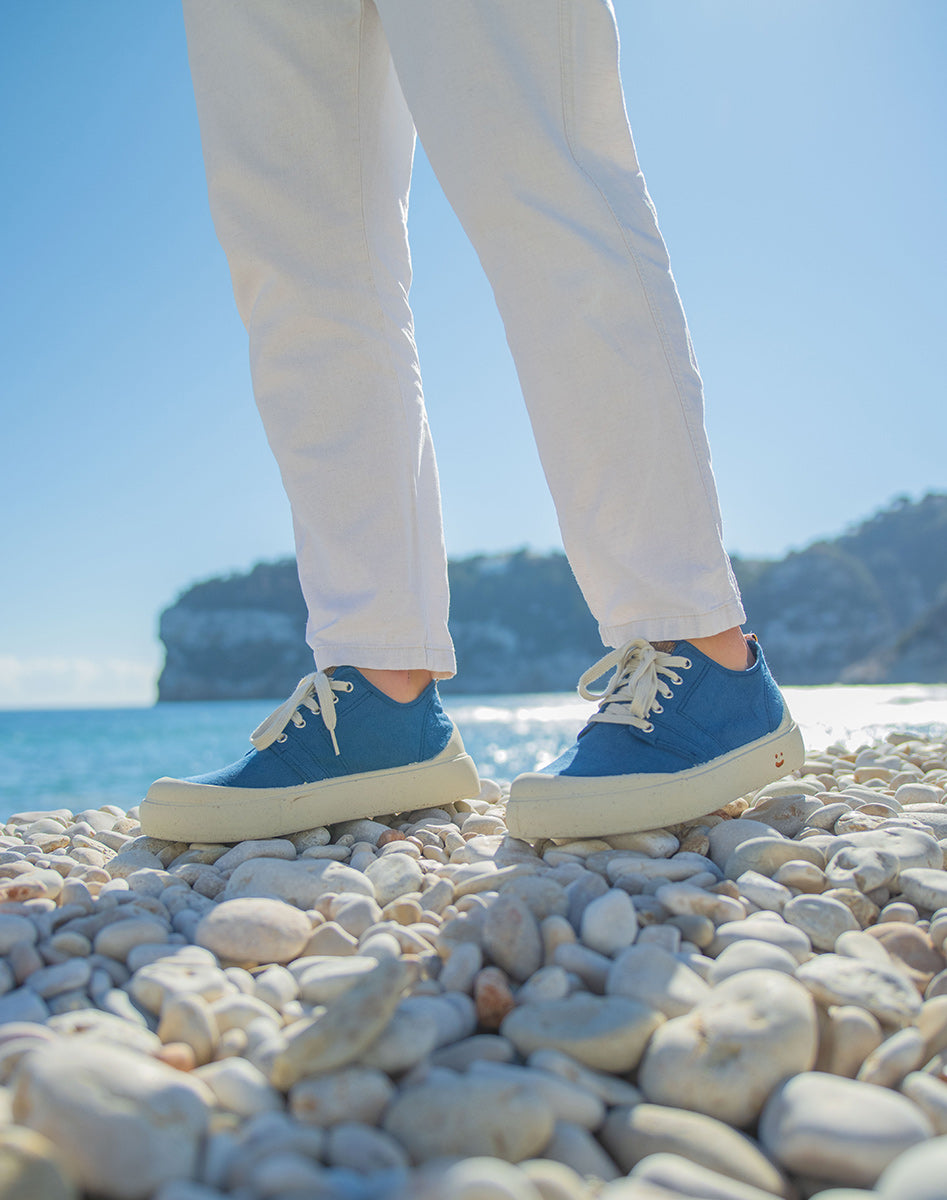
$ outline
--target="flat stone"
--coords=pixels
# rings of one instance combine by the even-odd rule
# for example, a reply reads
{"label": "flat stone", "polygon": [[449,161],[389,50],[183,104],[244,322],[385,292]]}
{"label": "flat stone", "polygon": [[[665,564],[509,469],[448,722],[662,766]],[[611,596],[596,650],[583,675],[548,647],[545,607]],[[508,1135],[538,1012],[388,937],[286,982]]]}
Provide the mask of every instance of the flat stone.
{"label": "flat stone", "polygon": [[732,976],[748,970],[762,969],[779,971],[788,975],[793,975],[798,964],[796,959],[787,951],[777,946],[764,942],[749,939],[731,943],[717,957],[710,970],[708,982],[712,987]]}
{"label": "flat stone", "polygon": [[766,837],[773,838],[774,830],[767,824],[744,817],[733,820],[722,821],[710,829],[708,836],[710,847],[710,858],[720,870],[724,870],[729,857],[738,846],[755,838]]}
{"label": "flat stone", "polygon": [[374,889],[370,880],[361,872],[336,861],[303,858],[293,862],[266,858],[253,858],[237,866],[232,873],[222,896],[223,900],[254,896],[279,899],[302,910],[315,908],[322,896],[332,893],[350,893],[374,897]]}
{"label": "flat stone", "polygon": [[775,916],[764,919],[755,917],[739,922],[729,922],[718,927],[715,937],[708,950],[711,957],[716,957],[724,948],[737,941],[746,940],[762,941],[783,948],[801,963],[807,961],[811,954],[811,943],[807,934],[802,930],[785,922],[782,918]]}
{"label": "flat stone", "polygon": [[5,913],[0,915],[0,955],[8,955],[15,945],[34,945],[38,939],[38,933],[37,926],[27,917]]}
{"label": "flat stone", "polygon": [[885,1025],[903,1026],[913,1021],[920,1011],[921,999],[915,987],[902,974],[891,968],[835,954],[822,954],[797,968],[796,977],[812,994],[818,1003],[824,1006],[832,1004],[853,1004],[869,1010]]}
{"label": "flat stone", "polygon": [[932,912],[947,905],[947,873],[943,869],[923,868],[908,868],[900,872],[899,885],[903,895],[922,910]]}
{"label": "flat stone", "polygon": [[208,1086],[220,1108],[244,1118],[249,1118],[268,1111],[282,1111],[282,1098],[279,1092],[271,1086],[261,1071],[250,1062],[240,1057],[230,1057],[198,1067],[191,1075]]}
{"label": "flat stone", "polygon": [[297,981],[301,998],[306,1004],[323,1005],[331,1002],[345,993],[367,974],[372,973],[378,961],[368,956],[352,955],[343,957],[321,956],[310,959],[299,959],[291,964],[291,972]]}
{"label": "flat stone", "polygon": [[672,954],[655,945],[642,944],[627,948],[614,961],[608,971],[605,986],[606,994],[628,997],[668,1017],[679,1016],[690,1011],[710,994],[708,985],[693,971]]}
{"label": "flat stone", "polygon": [[866,892],[885,886],[897,877],[900,866],[897,856],[892,852],[868,846],[844,846],[835,853],[826,867],[826,877],[831,887],[850,887]]}
{"label": "flat stone", "polygon": [[715,926],[731,921],[739,921],[746,917],[745,905],[729,896],[709,891],[686,882],[663,884],[655,893],[659,902],[673,915],[696,915],[705,916],[711,920]]}
{"label": "flat stone", "polygon": [[[542,1151],[543,1158],[567,1165],[581,1176],[606,1181],[616,1180],[623,1174],[601,1145],[597,1138],[581,1127],[568,1122],[555,1122],[553,1135]],[[659,1196],[656,1200],[666,1200]]]}
{"label": "flat stone", "polygon": [[757,800],[741,819],[751,820],[772,827],[788,838],[794,838],[805,825],[810,816],[822,809],[821,801],[803,792],[797,794],[771,795]]}
{"label": "flat stone", "polygon": [[839,1005],[819,1010],[820,1026],[820,1039],[819,1054],[815,1069],[829,1074],[851,1078],[855,1077],[866,1059],[884,1041],[884,1034],[877,1019],[868,1011],[853,1005]]}
{"label": "flat stone", "polygon": [[203,1065],[212,1059],[218,1044],[219,1031],[216,1019],[209,1005],[198,995],[187,994],[170,998],[163,1006],[157,1032],[162,1043],[184,1043],[192,1048],[197,1065]]}
{"label": "flat stone", "polygon": [[556,1120],[569,1121],[592,1130],[598,1129],[605,1117],[605,1104],[596,1093],[587,1089],[576,1081],[525,1066],[481,1060],[472,1065],[468,1078],[486,1077],[497,1080],[504,1080],[520,1086],[528,1086],[534,1094],[548,1104]]}
{"label": "flat stone", "polygon": [[196,1172],[201,1143],[207,1128],[209,1093],[187,1075],[139,1053],[95,1041],[62,1040],[38,1047],[23,1063],[18,1071],[13,1103],[14,1120],[47,1136],[58,1148],[72,1175],[85,1191],[120,1200],[145,1200],[169,1180],[192,1177]]}
{"label": "flat stone", "polygon": [[829,861],[843,847],[865,847],[893,854],[898,861],[900,870],[918,867],[940,869],[943,865],[943,852],[934,837],[928,832],[902,825],[862,832],[851,833],[832,839],[827,848]]}
{"label": "flat stone", "polygon": [[560,1050],[586,1066],[618,1074],[630,1071],[637,1065],[648,1039],[663,1020],[663,1016],[646,1005],[621,996],[597,996],[585,993],[577,993],[564,999],[520,1006],[507,1016],[501,1025],[500,1034],[509,1039],[524,1057],[539,1049],[548,1048]]}
{"label": "flat stone", "polygon": [[742,897],[760,909],[781,913],[785,905],[792,897],[793,893],[785,886],[756,871],[745,871],[735,881]]}
{"label": "flat stone", "polygon": [[501,1079],[469,1074],[455,1079],[437,1079],[402,1089],[391,1103],[383,1119],[383,1128],[400,1142],[415,1164],[442,1157],[464,1157],[487,1156],[513,1162],[539,1155],[552,1135],[555,1122],[551,1108],[527,1086]]}
{"label": "flat stone", "polygon": [[914,1027],[910,1026],[895,1032],[870,1053],[864,1061],[856,1076],[857,1080],[891,1088],[898,1088],[906,1076],[923,1065],[925,1048],[923,1035]]}
{"label": "flat stone", "polygon": [[907,1075],[900,1084],[901,1093],[915,1103],[927,1117],[937,1135],[941,1137],[947,1136],[947,1083],[941,1078],[922,1071],[917,1071]]}
{"label": "flat stone", "polygon": [[[627,1193],[615,1187],[602,1193],[603,1200],[609,1200],[610,1190],[615,1200],[619,1200],[625,1195],[643,1200],[669,1200],[684,1196],[711,1200],[772,1200],[772,1194],[675,1154],[657,1153],[649,1156],[636,1165],[629,1177],[629,1185],[636,1191]],[[654,1190],[638,1191],[653,1184]]]}
{"label": "flat stone", "polygon": [[673,1154],[769,1193],[780,1195],[786,1186],[779,1172],[750,1139],[722,1122],[708,1115],[646,1103],[631,1106],[616,1107],[610,1111],[599,1134],[602,1143],[619,1166],[627,1173],[649,1155],[663,1153]]}
{"label": "flat stone", "polygon": [[381,962],[310,1020],[301,1022],[287,1032],[285,1046],[274,1059],[270,1082],[284,1092],[307,1075],[321,1074],[352,1063],[380,1035],[391,1019],[403,990],[417,973],[413,963],[390,960]]}
{"label": "flat stone", "polygon": [[655,1103],[707,1113],[739,1128],[755,1121],[774,1086],[788,1075],[810,1070],[816,1059],[818,1033],[814,1003],[803,987],[779,971],[756,970],[744,972],[723,981],[687,1015],[670,1020],[653,1034],[642,1060],[636,1081],[648,1100]]}
{"label": "flat stone", "polygon": [[[437,1021],[431,1020],[429,1008],[412,1003],[413,998],[409,997],[400,1002],[387,1025],[379,1036],[362,1054],[359,1060],[362,1066],[382,1071],[396,1078],[416,1066],[433,1053],[439,1043],[440,1031]],[[468,1028],[469,1022],[462,1026]]]}
{"label": "flat stone", "polygon": [[[897,1093],[875,1085],[815,1072],[798,1074],[778,1087],[767,1103],[760,1120],[759,1135],[764,1150],[784,1168],[796,1174],[846,1186],[872,1187],[883,1170],[904,1152],[933,1136],[930,1122],[915,1104]],[[902,1192],[897,1200],[907,1200]]]}

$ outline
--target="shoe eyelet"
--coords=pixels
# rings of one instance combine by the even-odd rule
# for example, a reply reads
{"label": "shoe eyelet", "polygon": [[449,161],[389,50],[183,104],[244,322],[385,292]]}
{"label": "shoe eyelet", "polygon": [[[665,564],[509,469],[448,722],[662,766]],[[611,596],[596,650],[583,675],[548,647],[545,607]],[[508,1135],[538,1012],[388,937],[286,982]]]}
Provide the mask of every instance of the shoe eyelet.
{"label": "shoe eyelet", "polygon": [[[659,714],[663,713],[663,707],[659,704],[655,703],[652,707],[651,711],[654,713]],[[673,694],[669,693],[668,698]]]}
{"label": "shoe eyelet", "polygon": [[297,728],[301,729],[306,727],[306,723],[305,719],[300,716],[298,720],[293,722]]}
{"label": "shoe eyelet", "polygon": [[288,739],[288,735],[285,733],[281,733],[276,739],[276,743],[285,743]]}
{"label": "shoe eyelet", "polygon": [[650,733],[654,732],[654,726],[650,721],[643,728],[643,732]]}
{"label": "shoe eyelet", "polygon": [[684,669],[691,669],[692,663],[690,659],[685,659],[683,666]]}

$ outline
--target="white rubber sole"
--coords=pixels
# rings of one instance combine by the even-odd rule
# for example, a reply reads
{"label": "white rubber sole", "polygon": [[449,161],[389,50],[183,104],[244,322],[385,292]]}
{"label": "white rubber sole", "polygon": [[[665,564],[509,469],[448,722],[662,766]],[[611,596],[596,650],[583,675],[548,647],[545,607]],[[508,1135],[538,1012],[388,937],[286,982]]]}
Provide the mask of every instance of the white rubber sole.
{"label": "white rubber sole", "polygon": [[345,820],[440,806],[479,795],[479,775],[471,757],[466,754],[460,734],[455,730],[445,750],[430,760],[394,768],[351,775],[293,787],[266,789],[234,788],[194,783],[165,777],[153,783],[139,809],[143,834],[168,841],[233,843],[251,839],[276,837]]}
{"label": "white rubber sole", "polygon": [[514,781],[506,811],[508,833],[520,839],[593,837],[632,833],[671,825],[702,816],[800,767],[806,758],[801,733],[786,708],[782,722],[774,732],[707,763],[676,773],[591,777],[554,776],[537,772],[522,774]]}

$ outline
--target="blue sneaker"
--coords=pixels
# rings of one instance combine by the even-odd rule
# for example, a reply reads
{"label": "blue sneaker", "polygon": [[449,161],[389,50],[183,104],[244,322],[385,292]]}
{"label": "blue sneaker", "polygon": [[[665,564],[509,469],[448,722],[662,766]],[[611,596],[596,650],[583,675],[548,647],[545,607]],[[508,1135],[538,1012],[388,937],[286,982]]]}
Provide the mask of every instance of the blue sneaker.
{"label": "blue sneaker", "polygon": [[478,795],[479,776],[451,719],[445,714],[434,682],[413,703],[399,703],[378,690],[355,668],[342,667],[305,676],[289,698],[250,735],[254,747],[244,758],[220,770],[187,779],[162,778],[153,783],[139,809],[143,834],[172,841],[229,842],[279,836],[339,821],[434,806]]}
{"label": "blue sneaker", "polygon": [[[543,770],[515,778],[505,816],[510,834],[524,839],[602,836],[656,828],[699,817],[800,767],[804,760],[803,740],[769,671],[757,642],[747,639],[756,660],[745,672],[723,668],[686,641],[676,642],[670,652],[662,652],[646,641],[637,639],[605,656],[582,676],[578,689],[583,698],[600,701],[599,708],[579,735],[576,744]],[[588,687],[613,667],[614,672],[604,692],[594,692]]]}

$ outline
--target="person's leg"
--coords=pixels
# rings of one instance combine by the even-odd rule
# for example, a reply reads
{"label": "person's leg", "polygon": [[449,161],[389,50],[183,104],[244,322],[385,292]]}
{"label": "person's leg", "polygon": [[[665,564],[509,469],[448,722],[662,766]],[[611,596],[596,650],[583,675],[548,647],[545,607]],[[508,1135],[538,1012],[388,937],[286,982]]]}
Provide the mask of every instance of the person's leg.
{"label": "person's leg", "polygon": [[720,516],[703,422],[702,386],[666,252],[636,158],[621,91],[614,15],[605,0],[466,0],[376,0],[403,89],[429,159],[484,264],[503,317],[571,564],[607,645],[618,648],[588,673],[585,684],[614,667],[612,683],[577,746],[544,773],[515,780],[507,816],[511,832],[524,836],[568,836],[644,828],[698,815],[799,765],[802,744],[757,648],[747,646],[739,627],[745,616],[722,540]]}
{"label": "person's leg", "polygon": [[255,397],[291,503],[301,584],[309,610],[308,635],[318,667],[251,737],[254,748],[239,762],[188,780],[158,779],[140,806],[143,831],[176,840],[232,841],[285,833],[334,821],[467,797],[480,790],[476,771],[441,703],[431,677],[453,674],[454,655],[447,629],[448,590],[436,468],[423,403],[408,295],[411,274],[405,220],[415,134],[373,4],[368,0],[190,0],[184,8],[213,218],[231,270],[237,304],[248,330]]}
{"label": "person's leg", "polygon": [[424,407],[408,292],[411,277],[406,218],[415,133],[372,2],[343,0],[185,0],[186,27],[212,215],[229,263],[237,305],[248,330],[254,393],[292,507],[299,573],[309,613],[307,636],[320,669],[346,664],[375,669],[426,669],[441,677],[456,668],[447,626],[448,594],[437,473]]}

